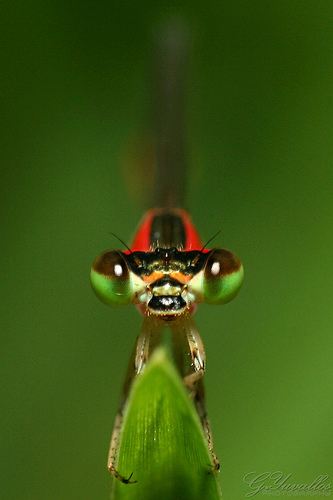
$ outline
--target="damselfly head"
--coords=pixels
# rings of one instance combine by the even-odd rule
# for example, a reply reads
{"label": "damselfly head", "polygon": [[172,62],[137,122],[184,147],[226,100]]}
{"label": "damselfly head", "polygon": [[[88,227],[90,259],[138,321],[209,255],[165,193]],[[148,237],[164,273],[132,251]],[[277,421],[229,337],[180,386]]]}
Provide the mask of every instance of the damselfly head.
{"label": "damselfly head", "polygon": [[237,295],[243,281],[244,272],[242,264],[236,255],[228,250],[218,248],[208,251],[180,251],[175,248],[166,249],[158,248],[152,252],[132,252],[128,254],[115,250],[106,251],[97,258],[91,269],[91,282],[93,290],[100,300],[109,306],[119,306],[131,303],[140,304],[143,311],[147,313],[170,318],[189,311],[195,303],[203,302],[216,305],[228,303]]}

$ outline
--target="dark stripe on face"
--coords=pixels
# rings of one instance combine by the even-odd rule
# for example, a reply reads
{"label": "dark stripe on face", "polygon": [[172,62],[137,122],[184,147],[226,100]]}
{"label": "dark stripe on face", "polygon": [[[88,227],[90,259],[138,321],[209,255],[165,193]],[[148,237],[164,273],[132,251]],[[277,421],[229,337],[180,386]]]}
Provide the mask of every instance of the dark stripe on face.
{"label": "dark stripe on face", "polygon": [[184,225],[181,217],[171,213],[167,213],[155,216],[152,222],[150,236],[150,244],[153,251],[158,247],[163,248],[176,248],[180,250],[185,247],[186,237]]}

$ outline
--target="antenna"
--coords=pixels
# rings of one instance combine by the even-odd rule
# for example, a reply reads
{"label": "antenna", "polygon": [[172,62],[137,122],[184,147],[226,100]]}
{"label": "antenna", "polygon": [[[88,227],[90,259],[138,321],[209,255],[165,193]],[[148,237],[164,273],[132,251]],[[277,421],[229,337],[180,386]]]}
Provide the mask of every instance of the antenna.
{"label": "antenna", "polygon": [[134,253],[132,251],[126,243],[119,237],[114,233],[110,232],[108,233],[112,235],[121,242],[127,249],[130,253]]}

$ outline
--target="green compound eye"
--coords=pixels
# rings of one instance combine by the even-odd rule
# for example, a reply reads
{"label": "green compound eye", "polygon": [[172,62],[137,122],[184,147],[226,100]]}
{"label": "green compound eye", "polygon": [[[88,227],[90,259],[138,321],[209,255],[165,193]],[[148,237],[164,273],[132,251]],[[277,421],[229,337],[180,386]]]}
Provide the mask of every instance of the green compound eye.
{"label": "green compound eye", "polygon": [[202,301],[209,304],[219,305],[224,304],[232,300],[238,293],[243,282],[244,272],[242,264],[238,257],[233,253],[224,249],[214,249],[209,255],[203,271],[201,286]]}
{"label": "green compound eye", "polygon": [[225,249],[214,249],[208,258],[204,270],[204,277],[202,287],[204,302],[217,305],[226,303],[232,300],[238,293],[242,284],[244,275],[243,267],[241,262],[235,254]]}
{"label": "green compound eye", "polygon": [[121,252],[115,251],[106,251],[99,256],[95,261],[92,267],[90,277],[91,283],[93,290],[99,299],[104,303],[111,306],[121,306],[126,305],[133,301],[134,292],[133,291],[134,287],[133,283],[132,274],[129,268],[125,257]]}

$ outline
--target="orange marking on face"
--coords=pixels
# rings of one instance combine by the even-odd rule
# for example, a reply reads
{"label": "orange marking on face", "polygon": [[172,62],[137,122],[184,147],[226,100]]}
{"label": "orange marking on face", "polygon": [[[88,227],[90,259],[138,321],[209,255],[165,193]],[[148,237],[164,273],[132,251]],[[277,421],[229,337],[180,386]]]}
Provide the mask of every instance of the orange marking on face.
{"label": "orange marking on face", "polygon": [[165,273],[159,271],[155,271],[150,274],[151,275],[146,276],[142,276],[143,281],[147,284],[151,284],[158,280],[163,278],[164,276],[165,278]]}
{"label": "orange marking on face", "polygon": [[170,277],[175,280],[182,284],[186,284],[192,279],[193,275],[186,275],[184,274],[180,271],[174,271],[170,273]]}

